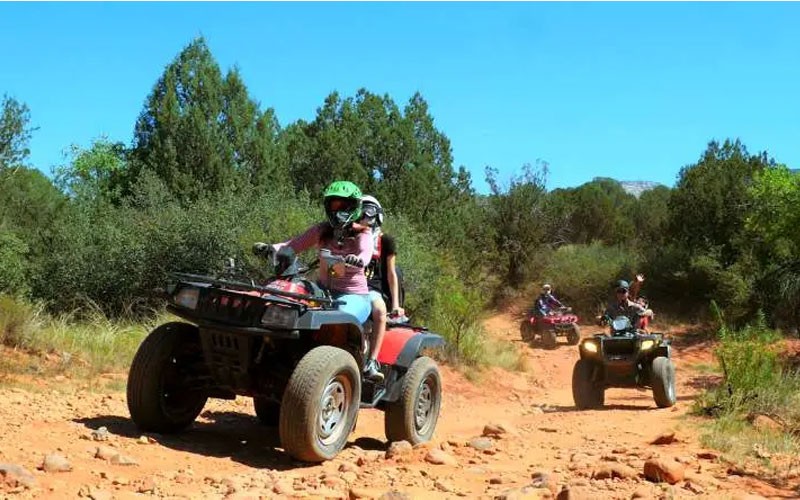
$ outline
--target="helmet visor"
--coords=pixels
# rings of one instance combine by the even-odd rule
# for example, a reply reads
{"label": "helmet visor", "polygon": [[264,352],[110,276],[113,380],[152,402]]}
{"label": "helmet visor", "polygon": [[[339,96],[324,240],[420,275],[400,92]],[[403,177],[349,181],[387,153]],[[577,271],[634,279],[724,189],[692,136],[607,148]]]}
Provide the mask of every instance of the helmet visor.
{"label": "helmet visor", "polygon": [[326,206],[328,210],[333,212],[348,211],[353,211],[357,208],[358,201],[348,198],[332,197],[327,200]]}
{"label": "helmet visor", "polygon": [[362,212],[365,217],[372,218],[376,217],[380,211],[378,207],[373,204],[365,203],[362,206]]}

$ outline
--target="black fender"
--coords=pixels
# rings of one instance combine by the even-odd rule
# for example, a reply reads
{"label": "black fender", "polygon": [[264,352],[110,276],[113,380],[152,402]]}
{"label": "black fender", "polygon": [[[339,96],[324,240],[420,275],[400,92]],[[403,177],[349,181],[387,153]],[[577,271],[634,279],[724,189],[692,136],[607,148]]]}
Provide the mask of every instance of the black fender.
{"label": "black fender", "polygon": [[425,349],[433,349],[442,348],[446,343],[443,337],[437,334],[429,333],[421,333],[409,339],[399,354],[394,364],[396,367],[408,369],[415,359],[419,357],[421,352]]}

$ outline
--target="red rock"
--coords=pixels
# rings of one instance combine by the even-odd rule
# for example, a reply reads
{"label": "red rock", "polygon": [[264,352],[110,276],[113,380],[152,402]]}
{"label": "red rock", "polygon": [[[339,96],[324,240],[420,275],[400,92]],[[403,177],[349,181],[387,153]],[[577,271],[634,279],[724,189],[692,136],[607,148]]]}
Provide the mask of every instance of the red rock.
{"label": "red rock", "polygon": [[674,461],[670,461],[659,459],[650,459],[645,462],[643,471],[646,478],[655,482],[666,482],[670,484],[675,484],[684,478],[684,467],[680,464]]}

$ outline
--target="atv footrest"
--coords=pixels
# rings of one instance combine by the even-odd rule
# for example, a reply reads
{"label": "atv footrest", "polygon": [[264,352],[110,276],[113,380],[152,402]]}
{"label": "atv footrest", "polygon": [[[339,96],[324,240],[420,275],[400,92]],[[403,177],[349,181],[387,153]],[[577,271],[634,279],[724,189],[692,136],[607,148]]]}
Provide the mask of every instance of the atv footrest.
{"label": "atv footrest", "polygon": [[362,385],[362,390],[360,408],[375,408],[386,393],[386,389],[384,385],[379,385],[369,381],[364,381]]}

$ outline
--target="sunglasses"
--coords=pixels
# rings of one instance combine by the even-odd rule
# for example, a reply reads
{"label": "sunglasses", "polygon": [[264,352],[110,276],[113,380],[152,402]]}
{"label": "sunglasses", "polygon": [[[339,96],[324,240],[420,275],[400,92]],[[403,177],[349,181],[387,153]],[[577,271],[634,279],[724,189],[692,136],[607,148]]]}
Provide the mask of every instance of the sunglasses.
{"label": "sunglasses", "polygon": [[628,290],[627,289],[619,288],[621,289],[617,289],[616,292],[618,294],[624,294],[628,292]]}

